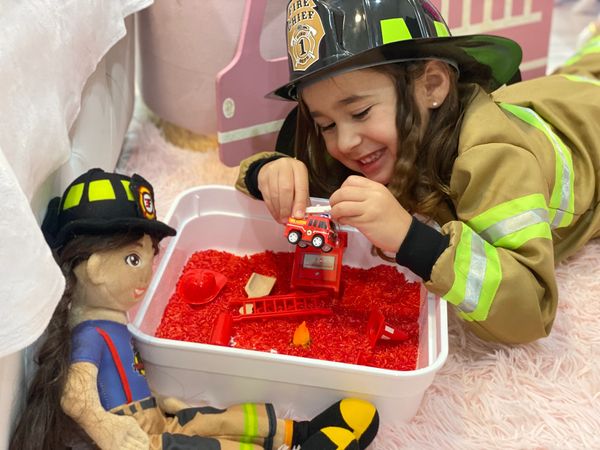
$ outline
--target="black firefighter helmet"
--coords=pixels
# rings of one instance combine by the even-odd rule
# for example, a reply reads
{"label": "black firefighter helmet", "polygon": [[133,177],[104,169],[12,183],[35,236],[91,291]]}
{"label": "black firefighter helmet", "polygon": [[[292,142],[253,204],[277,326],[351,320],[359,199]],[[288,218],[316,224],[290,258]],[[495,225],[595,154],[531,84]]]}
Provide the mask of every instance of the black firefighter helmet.
{"label": "black firefighter helmet", "polygon": [[503,37],[488,35],[451,36],[448,26],[436,8],[427,0],[289,0],[287,8],[287,21],[286,26],[290,82],[272,92],[270,96],[297,101],[299,85],[316,81],[325,77],[356,69],[403,61],[437,59],[443,60],[457,68],[461,80],[475,79],[474,72],[479,72],[482,68],[490,72],[490,87],[494,89],[508,82],[517,73],[522,57],[521,47],[515,42]]}
{"label": "black firefighter helmet", "polygon": [[135,174],[130,177],[115,173],[110,173],[97,168],[92,169],[75,179],[66,189],[62,197],[55,197],[50,201],[42,226],[42,231],[51,249],[59,249],[75,235],[82,234],[109,233],[132,230],[141,230],[162,238],[177,234],[174,229],[156,219],[153,188],[149,182],[139,175]]}

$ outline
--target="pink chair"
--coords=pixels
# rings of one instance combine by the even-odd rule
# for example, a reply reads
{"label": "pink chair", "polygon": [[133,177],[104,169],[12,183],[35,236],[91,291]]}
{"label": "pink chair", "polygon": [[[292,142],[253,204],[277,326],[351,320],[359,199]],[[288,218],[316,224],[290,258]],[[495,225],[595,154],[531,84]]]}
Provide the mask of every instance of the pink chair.
{"label": "pink chair", "polygon": [[[260,55],[260,38],[267,0],[246,0],[241,32],[234,58],[216,77],[217,136],[221,161],[228,166],[238,165],[241,160],[257,152],[274,150],[277,135],[285,117],[293,107],[294,103],[264,98],[266,94],[288,80],[287,57],[267,61]],[[284,26],[282,22],[280,39],[284,39]]]}
{"label": "pink chair", "polygon": [[[277,134],[287,113],[293,108],[293,103],[263,98],[266,94],[289,80],[286,57],[267,61],[260,55],[260,37],[267,0],[246,0],[242,29],[234,59],[217,76],[216,86],[218,138],[221,162],[229,166],[235,166],[243,159],[257,152],[274,150]],[[523,79],[533,78],[545,74],[547,61],[553,3],[549,0],[431,0],[446,19],[454,35],[482,33],[497,34],[511,38],[522,44],[524,56],[521,68]],[[282,36],[273,36],[273,39],[284,39],[282,23]],[[464,9],[470,5],[470,10]]]}

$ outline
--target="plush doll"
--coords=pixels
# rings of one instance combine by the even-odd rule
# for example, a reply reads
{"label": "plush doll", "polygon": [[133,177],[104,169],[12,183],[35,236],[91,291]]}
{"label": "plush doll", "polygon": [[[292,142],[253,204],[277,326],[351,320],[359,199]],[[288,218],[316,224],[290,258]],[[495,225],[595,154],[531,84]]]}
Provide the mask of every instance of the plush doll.
{"label": "plush doll", "polygon": [[28,391],[25,407],[10,444],[10,450],[69,448],[77,439],[76,432],[102,449],[276,449],[284,446],[306,449],[365,449],[376,435],[379,421],[377,411],[370,403],[356,399],[342,399],[308,422],[277,418],[272,405],[248,403],[223,409],[208,407],[190,407],[180,400],[152,395],[145,377],[143,365],[127,326],[127,311],[142,299],[152,275],[152,263],[161,239],[175,234],[175,230],[156,219],[152,186],[138,174],[130,177],[93,169],[74,180],[62,197],[50,201],[42,229],[67,280],[65,292],[54,313],[36,357],[38,368]]}

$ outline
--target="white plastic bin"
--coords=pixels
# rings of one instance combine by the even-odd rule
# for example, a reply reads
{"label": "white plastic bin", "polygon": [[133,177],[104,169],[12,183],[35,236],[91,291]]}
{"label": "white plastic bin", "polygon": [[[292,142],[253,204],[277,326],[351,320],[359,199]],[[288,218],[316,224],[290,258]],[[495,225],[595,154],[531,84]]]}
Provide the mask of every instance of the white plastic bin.
{"label": "white plastic bin", "polygon": [[[407,421],[415,415],[425,391],[446,359],[448,350],[446,304],[424,290],[420,321],[420,342],[417,369],[412,371],[398,371],[269,353],[158,338],[154,334],[185,263],[194,252],[207,249],[217,249],[241,255],[266,251],[293,251],[293,246],[284,238],[282,226],[273,220],[262,202],[251,199],[228,186],[202,186],[181,193],[165,220],[178,231],[178,235],[165,241],[154,279],[142,304],[130,325],[145,364],[152,388],[161,394],[177,396],[192,404],[210,404],[217,407],[243,402],[272,402],[279,414],[293,413],[296,417],[311,417],[341,397],[352,396],[370,400],[378,407],[383,423],[392,424]],[[385,263],[380,259],[371,255],[369,242],[353,228],[342,228],[349,232],[348,247],[344,255],[344,265],[366,268]]]}

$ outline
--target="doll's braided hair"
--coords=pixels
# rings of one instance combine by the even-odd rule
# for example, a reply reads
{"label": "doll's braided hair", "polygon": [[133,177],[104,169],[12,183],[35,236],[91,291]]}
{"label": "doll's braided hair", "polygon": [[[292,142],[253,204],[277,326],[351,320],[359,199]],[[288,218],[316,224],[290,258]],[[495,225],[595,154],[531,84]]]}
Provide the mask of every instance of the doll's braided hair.
{"label": "doll's braided hair", "polygon": [[[71,448],[73,442],[90,441],[85,434],[74,421],[61,410],[61,399],[70,365],[71,341],[71,332],[68,321],[72,301],[72,297],[77,281],[74,270],[79,264],[85,261],[94,253],[117,249],[141,239],[144,234],[140,229],[108,234],[87,234],[75,236],[53,254],[66,279],[66,285],[63,295],[56,308],[37,350],[35,358],[37,369],[27,391],[24,409],[11,439],[9,450],[57,450]],[[160,236],[151,236],[156,254]]]}

